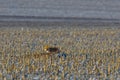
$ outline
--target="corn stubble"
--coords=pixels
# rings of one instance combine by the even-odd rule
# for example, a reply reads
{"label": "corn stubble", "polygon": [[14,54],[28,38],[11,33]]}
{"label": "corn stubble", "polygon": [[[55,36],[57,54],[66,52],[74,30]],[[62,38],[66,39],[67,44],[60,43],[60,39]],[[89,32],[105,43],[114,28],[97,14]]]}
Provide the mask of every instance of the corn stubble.
{"label": "corn stubble", "polygon": [[[49,30],[42,28],[39,29],[35,28],[26,28],[21,30],[19,29],[0,29],[0,79],[7,79],[7,75],[10,74],[13,78],[17,79],[22,78],[22,80],[32,79],[30,77],[26,77],[23,75],[28,74],[29,76],[31,73],[33,78],[36,73],[38,73],[39,78],[56,79],[54,80],[63,79],[61,80],[73,78],[74,79],[85,79],[83,78],[89,79],[93,78],[100,79],[115,79],[120,76],[120,29],[114,28],[99,28],[101,29],[95,28],[90,29],[88,28],[78,28],[80,27],[71,28],[65,27],[67,28],[62,28],[54,29],[50,28]],[[54,43],[57,43],[57,45],[61,50],[63,52],[67,53],[67,57],[65,59],[63,56],[59,57],[57,53],[55,54],[50,53],[50,55],[43,51],[43,46],[47,44],[52,45],[53,47]],[[22,77],[19,76],[21,75]]]}

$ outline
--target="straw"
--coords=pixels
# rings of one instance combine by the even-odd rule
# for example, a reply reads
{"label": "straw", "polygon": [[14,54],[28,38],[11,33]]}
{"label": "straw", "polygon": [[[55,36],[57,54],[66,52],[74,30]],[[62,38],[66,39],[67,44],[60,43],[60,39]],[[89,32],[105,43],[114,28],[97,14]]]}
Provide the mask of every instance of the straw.
{"label": "straw", "polygon": [[[0,60],[0,65],[2,65],[0,71],[2,75],[2,80],[4,76],[7,80],[8,75],[14,76],[14,79],[19,79],[16,77],[20,77],[19,75],[23,76],[23,80],[27,80],[27,79],[31,80],[37,76],[35,73],[39,73],[40,79],[70,79],[77,79],[77,78],[82,80],[85,79],[87,80],[92,79],[108,79],[115,80],[119,79],[120,69],[119,71],[120,65],[120,59],[119,55],[120,49],[119,50],[120,43],[119,39],[120,29],[115,29],[111,28],[107,29],[102,28],[100,29],[96,28],[92,29],[88,28],[83,28],[77,27],[75,28],[60,28],[60,30],[58,30],[58,28],[52,30],[52,28],[49,30],[42,28],[39,29],[35,28],[34,29],[30,28],[24,28],[24,30],[12,29],[0,29],[0,33],[2,36],[2,38],[0,38],[0,49],[2,53],[2,60]],[[48,52],[44,51],[44,45],[49,45],[48,48],[52,47],[51,48],[55,47],[60,49],[60,52]],[[24,74],[25,75],[29,76],[25,78]],[[59,69],[62,68],[64,69]]]}

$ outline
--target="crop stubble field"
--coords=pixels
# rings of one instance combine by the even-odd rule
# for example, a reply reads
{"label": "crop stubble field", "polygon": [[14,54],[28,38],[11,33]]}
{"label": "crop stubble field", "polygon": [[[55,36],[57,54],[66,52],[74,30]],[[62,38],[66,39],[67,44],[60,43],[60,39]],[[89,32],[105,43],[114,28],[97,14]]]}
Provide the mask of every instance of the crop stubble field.
{"label": "crop stubble field", "polygon": [[[90,28],[78,27],[50,27],[46,28],[42,27],[37,28],[19,27],[17,28],[0,28],[0,60],[0,79],[3,80],[3,79],[12,80],[13,78],[16,80],[33,80],[31,79],[38,80],[46,80],[44,79],[51,80],[91,80],[95,79],[102,80],[106,79],[109,80],[113,80],[120,79],[120,28],[106,27],[94,27]],[[56,46],[60,48],[61,52],[48,56],[50,55],[41,55],[41,53],[45,53],[46,54],[43,49],[44,45]],[[58,55],[62,54],[63,53],[68,54],[65,56],[67,57],[63,56],[58,57]]]}

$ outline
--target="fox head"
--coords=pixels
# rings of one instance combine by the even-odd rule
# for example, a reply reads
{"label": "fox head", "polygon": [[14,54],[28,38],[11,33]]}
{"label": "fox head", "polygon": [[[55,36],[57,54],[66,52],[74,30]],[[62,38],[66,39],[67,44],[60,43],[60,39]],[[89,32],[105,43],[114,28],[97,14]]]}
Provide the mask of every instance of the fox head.
{"label": "fox head", "polygon": [[47,44],[45,47],[44,45],[44,51],[47,51],[49,47]]}

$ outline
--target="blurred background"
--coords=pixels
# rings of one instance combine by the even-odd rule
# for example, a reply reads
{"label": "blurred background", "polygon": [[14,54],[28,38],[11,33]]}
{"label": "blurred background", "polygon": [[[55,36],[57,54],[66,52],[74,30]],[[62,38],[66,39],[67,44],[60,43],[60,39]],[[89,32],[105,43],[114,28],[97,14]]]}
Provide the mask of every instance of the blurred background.
{"label": "blurred background", "polygon": [[119,15],[120,9],[120,1],[118,0],[83,0],[0,0],[0,21],[39,21],[50,22],[55,21],[59,22],[63,21],[63,22],[67,21],[76,22],[82,22],[86,21],[89,22],[110,22],[119,23],[120,19],[120,13]]}

